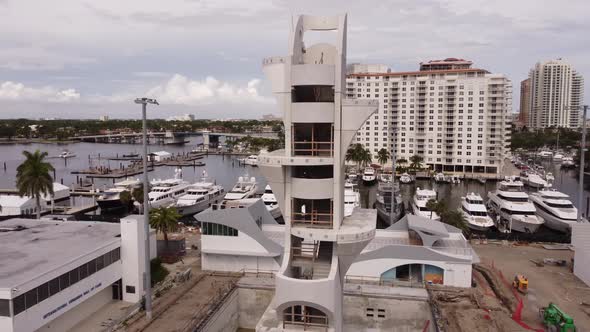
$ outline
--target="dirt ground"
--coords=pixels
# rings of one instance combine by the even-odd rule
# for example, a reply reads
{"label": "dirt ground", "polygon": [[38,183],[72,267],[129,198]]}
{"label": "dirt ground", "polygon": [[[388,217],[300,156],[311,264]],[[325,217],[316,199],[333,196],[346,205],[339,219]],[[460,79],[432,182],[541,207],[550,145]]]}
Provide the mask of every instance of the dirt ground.
{"label": "dirt ground", "polygon": [[164,291],[153,301],[152,321],[148,323],[143,311],[128,320],[126,325],[118,331],[132,332],[183,331],[192,323],[200,321],[206,314],[211,304],[215,303],[215,299],[220,298],[230,289],[232,284],[237,281],[238,277],[228,276],[211,275],[201,271],[200,252],[200,234],[196,232],[189,232],[184,232],[187,253],[180,261],[173,264],[163,264],[170,272],[167,278],[167,282],[171,282],[178,274],[190,269],[192,276],[188,281],[172,283],[173,287]]}
{"label": "dirt ground", "polygon": [[[574,253],[569,250],[547,250],[536,244],[518,246],[512,245],[482,244],[473,246],[484,266],[494,267],[495,271],[501,271],[506,281],[511,282],[516,273],[523,274],[529,279],[529,289],[528,294],[519,296],[523,299],[522,321],[536,329],[542,328],[538,310],[552,302],[556,304],[566,313],[572,316],[577,327],[580,331],[590,331],[590,307],[582,305],[581,302],[590,303],[590,288],[571,273],[571,259]],[[567,261],[567,266],[544,265],[540,267],[529,260],[541,261],[545,258],[563,259]]]}

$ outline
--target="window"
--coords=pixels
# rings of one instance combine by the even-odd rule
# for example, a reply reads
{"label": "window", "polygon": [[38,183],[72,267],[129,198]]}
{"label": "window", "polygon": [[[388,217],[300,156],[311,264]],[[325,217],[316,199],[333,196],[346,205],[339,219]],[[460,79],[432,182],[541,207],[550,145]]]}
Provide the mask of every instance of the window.
{"label": "window", "polygon": [[25,310],[25,294],[22,294],[14,299],[13,301],[13,305],[14,315],[16,315],[20,313]]}
{"label": "window", "polygon": [[59,280],[60,290],[63,290],[70,286],[70,275],[69,273],[65,273],[59,277]]}
{"label": "window", "polygon": [[6,299],[0,299],[0,317],[9,317],[10,315],[10,301]]}
{"label": "window", "polygon": [[49,285],[49,296],[51,296],[58,293],[60,290],[60,284],[59,277],[57,278],[55,278],[48,283]]}
{"label": "window", "polygon": [[126,293],[133,294],[135,294],[135,286],[131,286],[127,285],[126,288]]}
{"label": "window", "polygon": [[49,296],[49,283],[45,283],[37,288],[38,290],[38,301],[39,303],[48,298]]}
{"label": "window", "polygon": [[235,229],[231,227],[219,224],[203,222],[202,224],[201,231],[203,235],[229,236],[238,236],[238,231]]}
{"label": "window", "polygon": [[26,309],[28,309],[37,304],[38,303],[37,292],[37,288],[31,290],[26,293],[25,294]]}

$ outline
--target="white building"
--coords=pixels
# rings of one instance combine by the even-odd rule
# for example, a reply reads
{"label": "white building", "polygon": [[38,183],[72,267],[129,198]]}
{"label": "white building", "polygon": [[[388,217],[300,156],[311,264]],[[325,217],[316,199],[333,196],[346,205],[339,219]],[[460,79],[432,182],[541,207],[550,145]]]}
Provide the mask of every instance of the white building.
{"label": "white building", "polygon": [[535,129],[554,127],[562,127],[577,128],[581,126],[584,82],[582,76],[568,63],[561,59],[538,63],[530,71],[529,75],[530,83],[530,91],[527,95],[531,98],[528,104],[529,109],[524,111],[528,114],[528,127]]}
{"label": "white building", "polygon": [[164,161],[171,158],[172,156],[172,154],[166,151],[158,151],[150,153],[150,160],[158,162],[163,161]]}
{"label": "white building", "polygon": [[99,121],[101,121],[105,122],[110,120],[110,117],[106,115],[102,115],[99,117]]}
{"label": "white building", "polygon": [[[12,219],[0,222],[0,311],[0,331],[7,332],[54,331],[59,332],[68,330],[106,304],[114,300],[136,303],[140,301],[144,291],[143,286],[145,238],[142,218],[138,216],[131,216],[121,220],[120,224],[89,222],[63,222],[23,219]],[[150,236],[151,249],[155,247],[155,231]],[[155,250],[150,255],[155,258]]]}
{"label": "white building", "polygon": [[590,285],[590,223],[576,223],[572,225],[572,234],[571,243],[575,250],[574,261],[574,274],[587,285]]}
{"label": "white building", "polygon": [[[5,217],[10,216],[17,216],[34,215],[37,213],[36,200],[33,198],[27,196],[21,197],[17,195],[0,195],[0,207],[2,207],[0,211],[0,215]],[[43,210],[47,205],[45,200],[40,200],[41,210]]]}
{"label": "white building", "polygon": [[[368,99],[379,99],[379,110],[368,119],[357,133],[354,143],[360,143],[370,150],[375,160],[379,150],[383,148],[391,151],[395,142],[397,151],[397,158],[409,160],[413,155],[421,155],[424,159],[423,163],[438,171],[465,173],[499,173],[509,150],[508,141],[510,137],[510,118],[512,111],[512,85],[510,80],[502,74],[494,74],[482,69],[471,68],[471,61],[452,58],[421,63],[419,71],[405,72],[391,72],[382,66],[350,67],[346,83],[346,97],[359,100]],[[397,128],[397,137],[393,138],[394,128]]]}

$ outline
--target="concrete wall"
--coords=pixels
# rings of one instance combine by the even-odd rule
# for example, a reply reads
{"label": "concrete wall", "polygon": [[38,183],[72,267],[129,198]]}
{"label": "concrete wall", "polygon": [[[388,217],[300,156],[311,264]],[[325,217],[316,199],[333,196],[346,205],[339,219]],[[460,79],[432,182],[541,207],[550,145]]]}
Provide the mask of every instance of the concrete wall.
{"label": "concrete wall", "polygon": [[95,295],[61,316],[37,330],[39,332],[62,332],[70,329],[77,324],[91,315],[103,306],[112,301],[112,287],[107,287]]}
{"label": "concrete wall", "polygon": [[251,271],[277,271],[280,267],[273,257],[244,256],[236,255],[206,254],[204,252],[201,256],[202,260],[202,270],[237,272],[244,270]]}
{"label": "concrete wall", "polygon": [[444,284],[449,286],[460,287],[471,287],[471,283],[472,265],[468,263],[453,263],[438,261],[424,261],[414,260],[392,259],[378,259],[358,262],[352,264],[347,274],[347,277],[353,277],[358,276],[369,277],[379,279],[381,274],[395,267],[407,264],[427,264],[439,267],[444,270]]}
{"label": "concrete wall", "polygon": [[240,328],[251,329],[255,329],[258,322],[271,302],[274,295],[274,289],[264,289],[238,288],[238,309],[239,313],[238,318],[238,324]]}
{"label": "concrete wall", "polygon": [[241,253],[245,255],[257,255],[262,256],[269,255],[269,252],[257,241],[243,232],[238,231],[238,236],[227,236],[205,235],[201,235],[201,247],[204,252],[216,252],[237,253]]}
{"label": "concrete wall", "polygon": [[590,284],[590,224],[572,224],[572,235],[571,244],[575,247],[574,266],[574,274],[589,286]]}
{"label": "concrete wall", "polygon": [[[145,264],[144,260],[145,254],[145,239],[143,219],[139,216],[129,216],[129,217],[121,219],[120,223],[121,229],[121,260],[123,263],[122,271],[123,291],[123,300],[129,302],[135,303],[139,301],[143,295],[144,291],[144,280],[143,275],[145,271]],[[127,293],[127,286],[134,287],[135,289],[134,293]]]}
{"label": "concrete wall", "polygon": [[203,327],[202,332],[235,332],[238,328],[238,294],[239,290],[236,288],[226,300],[223,304],[215,313],[211,318],[207,324]]}
{"label": "concrete wall", "polygon": [[[408,332],[422,332],[427,321],[430,320],[430,327],[427,331],[435,331],[433,323],[429,304],[425,301],[400,300],[384,298],[375,298],[363,296],[344,296],[343,307],[343,332],[375,331]],[[374,317],[368,317],[371,313]],[[385,317],[378,317],[382,315]]]}

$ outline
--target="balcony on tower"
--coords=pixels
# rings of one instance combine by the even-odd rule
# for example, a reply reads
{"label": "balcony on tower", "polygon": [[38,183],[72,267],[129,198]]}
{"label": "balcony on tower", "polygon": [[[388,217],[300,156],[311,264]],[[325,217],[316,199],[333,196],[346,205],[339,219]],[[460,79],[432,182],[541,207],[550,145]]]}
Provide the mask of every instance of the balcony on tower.
{"label": "balcony on tower", "polygon": [[324,228],[331,229],[333,226],[333,203],[332,199],[310,199],[292,198],[292,211],[291,222],[292,226],[302,226],[312,228]]}
{"label": "balcony on tower", "polygon": [[292,156],[334,157],[333,156],[334,151],[334,135],[333,124],[329,123],[294,123],[292,126]]}

